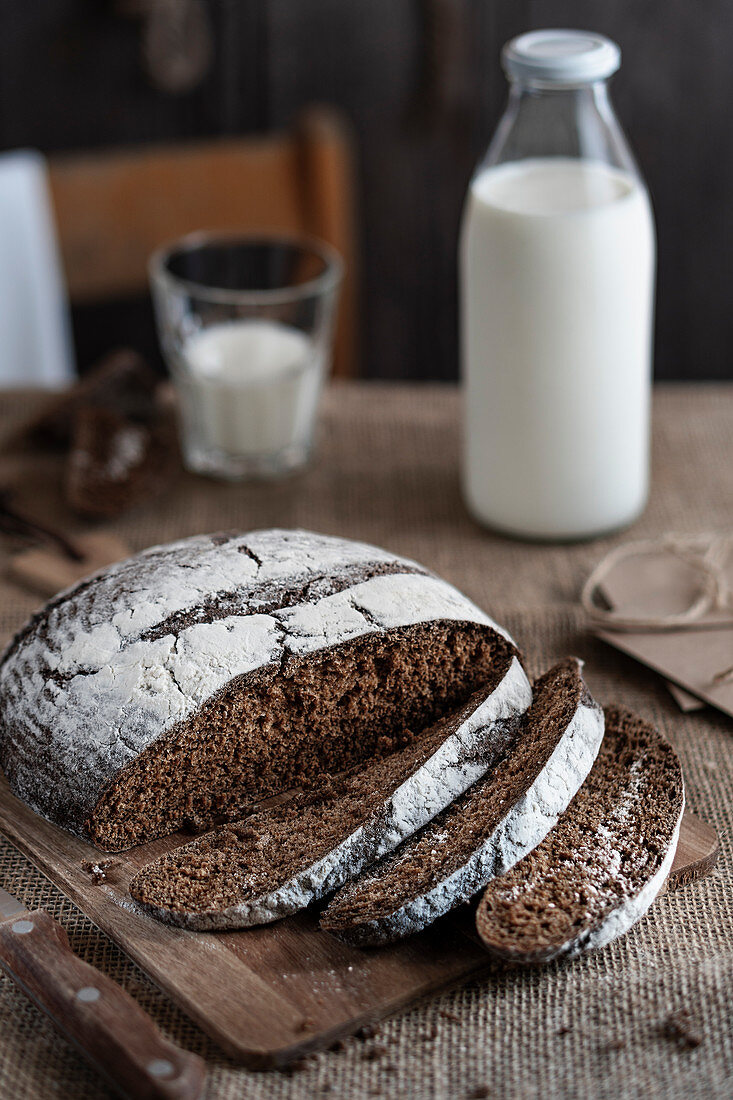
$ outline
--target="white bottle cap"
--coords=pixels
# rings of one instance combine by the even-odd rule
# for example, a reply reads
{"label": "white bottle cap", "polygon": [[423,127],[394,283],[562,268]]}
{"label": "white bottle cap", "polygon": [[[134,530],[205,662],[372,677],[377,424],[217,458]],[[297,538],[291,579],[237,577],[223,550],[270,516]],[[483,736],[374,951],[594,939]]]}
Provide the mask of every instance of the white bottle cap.
{"label": "white bottle cap", "polygon": [[503,66],[508,75],[522,79],[536,80],[551,84],[565,84],[584,83],[607,78],[619,68],[621,57],[620,49],[616,43],[602,35],[578,30],[552,29],[529,32],[513,39],[504,48],[502,54]]}

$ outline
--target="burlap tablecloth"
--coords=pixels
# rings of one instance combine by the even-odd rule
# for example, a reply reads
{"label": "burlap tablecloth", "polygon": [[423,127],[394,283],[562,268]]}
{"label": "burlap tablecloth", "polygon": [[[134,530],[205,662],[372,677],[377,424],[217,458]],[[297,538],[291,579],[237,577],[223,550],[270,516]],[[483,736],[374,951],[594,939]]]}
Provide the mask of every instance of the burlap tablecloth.
{"label": "burlap tablecloth", "polygon": [[[733,722],[712,710],[684,716],[657,677],[588,636],[577,603],[579,584],[595,562],[620,539],[676,531],[692,532],[733,527],[733,386],[665,387],[655,394],[654,492],[646,515],[632,532],[604,541],[567,547],[526,545],[490,535],[471,523],[458,499],[457,395],[452,388],[344,384],[328,392],[318,459],[308,474],[278,485],[237,487],[184,476],[170,496],[113,525],[135,549],[206,530],[274,525],[301,526],[376,542],[421,561],[456,584],[515,633],[533,674],[570,651],[586,659],[590,687],[600,700],[623,700],[670,734],[684,761],[690,807],[717,826],[725,848],[717,870],[708,880],[663,897],[628,937],[587,958],[526,973],[510,972],[439,997],[383,1025],[377,1038],[348,1040],[343,1050],[316,1055],[297,1073],[249,1073],[231,1062],[145,978],[142,972],[6,843],[0,844],[0,882],[32,907],[45,906],[66,925],[74,950],[126,987],[174,1040],[209,1060],[209,1100],[339,1097],[460,1098],[474,1095],[515,1098],[720,1098],[733,1096],[733,892],[730,885],[733,811]],[[0,980],[0,1099],[107,1097],[100,1080],[7,979]],[[0,484],[18,484],[39,510],[70,525],[58,497],[58,467],[55,460],[2,457]],[[0,631],[5,640],[39,601],[6,581],[0,581]],[[669,1013],[686,1008],[703,1041],[686,1049],[665,1035],[663,1024]],[[30,407],[30,397],[0,397],[0,424],[7,424]]]}

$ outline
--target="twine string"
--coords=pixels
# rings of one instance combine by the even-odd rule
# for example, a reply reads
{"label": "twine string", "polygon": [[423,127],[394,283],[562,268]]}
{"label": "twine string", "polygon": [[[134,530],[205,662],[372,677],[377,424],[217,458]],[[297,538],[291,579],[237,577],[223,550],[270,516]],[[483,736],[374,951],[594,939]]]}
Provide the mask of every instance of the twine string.
{"label": "twine string", "polygon": [[[614,631],[680,630],[699,628],[703,617],[712,611],[732,610],[729,618],[716,619],[714,626],[733,625],[733,596],[726,574],[726,568],[733,546],[733,534],[710,533],[701,535],[685,535],[669,534],[657,539],[642,540],[625,544],[610,551],[595,568],[584,584],[581,595],[582,606],[591,619],[598,625]],[[692,567],[699,577],[699,590],[693,601],[684,611],[665,614],[632,616],[603,607],[595,599],[602,583],[621,562],[636,557],[665,551]],[[724,679],[733,678],[733,667],[720,674]]]}

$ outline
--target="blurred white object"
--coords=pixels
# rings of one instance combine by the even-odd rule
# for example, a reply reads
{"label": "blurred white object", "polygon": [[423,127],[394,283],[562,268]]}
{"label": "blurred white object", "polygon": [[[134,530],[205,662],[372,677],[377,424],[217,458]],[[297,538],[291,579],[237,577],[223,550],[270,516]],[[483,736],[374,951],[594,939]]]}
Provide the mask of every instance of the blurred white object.
{"label": "blurred white object", "polygon": [[587,31],[547,30],[522,35],[505,46],[503,61],[510,83],[509,103],[486,156],[471,183],[463,221],[461,259],[462,364],[465,392],[463,487],[467,506],[478,521],[520,537],[566,540],[599,536],[632,522],[644,509],[648,488],[655,247],[653,215],[645,187],[613,111],[606,84],[621,62],[617,44]]}
{"label": "blurred white object", "polygon": [[59,255],[44,156],[34,151],[23,150],[0,154],[0,388],[21,387],[60,388],[69,384],[76,375],[67,296]]}

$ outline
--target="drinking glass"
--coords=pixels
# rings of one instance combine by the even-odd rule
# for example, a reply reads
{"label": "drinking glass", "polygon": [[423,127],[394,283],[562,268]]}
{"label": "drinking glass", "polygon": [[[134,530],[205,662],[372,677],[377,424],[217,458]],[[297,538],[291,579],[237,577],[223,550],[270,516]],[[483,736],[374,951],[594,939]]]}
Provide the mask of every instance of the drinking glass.
{"label": "drinking glass", "polygon": [[343,262],[331,247],[314,240],[276,236],[194,233],[156,251],[150,260],[150,278],[159,338],[179,399],[181,441],[185,465],[194,472],[226,479],[277,476],[297,470],[307,462],[312,451],[321,389],[331,363],[333,330]]}

